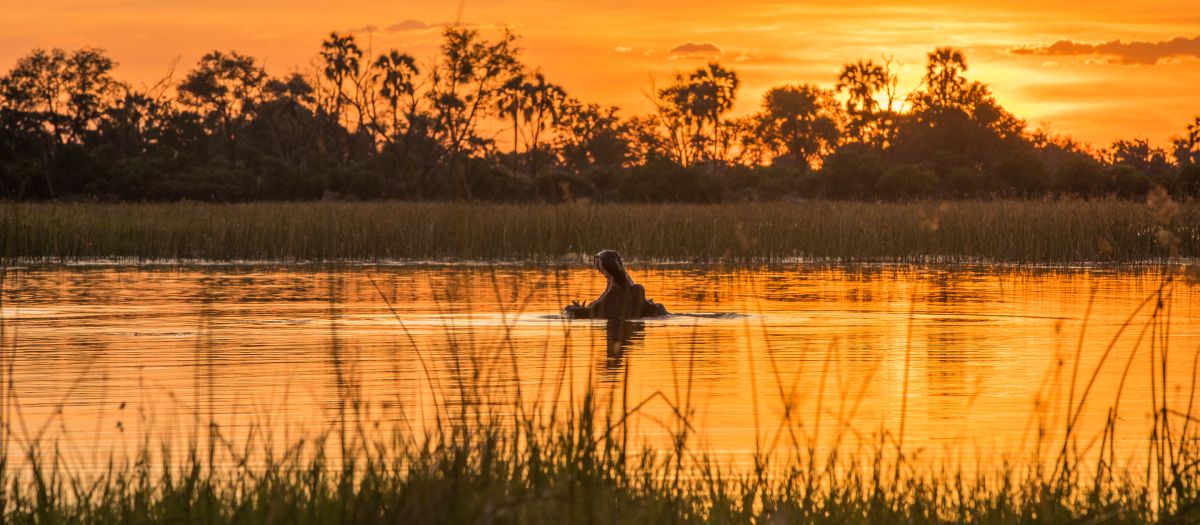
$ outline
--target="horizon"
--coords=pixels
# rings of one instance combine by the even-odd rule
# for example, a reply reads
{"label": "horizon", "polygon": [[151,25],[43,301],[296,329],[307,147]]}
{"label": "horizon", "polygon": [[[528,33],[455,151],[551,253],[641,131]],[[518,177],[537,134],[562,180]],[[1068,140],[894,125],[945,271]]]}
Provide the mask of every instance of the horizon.
{"label": "horizon", "polygon": [[[662,1],[640,6],[625,1],[603,6],[556,5],[538,0],[522,0],[486,5],[463,3],[460,15],[454,6],[403,5],[397,10],[377,1],[357,2],[331,14],[310,0],[287,6],[287,18],[270,18],[282,5],[274,0],[248,7],[224,0],[208,4],[118,0],[97,5],[69,0],[53,0],[38,6],[10,7],[10,17],[0,23],[0,69],[7,72],[19,58],[35,48],[102,47],[119,64],[115,76],[134,85],[150,84],[164,77],[175,59],[175,82],[207,51],[234,49],[262,60],[272,76],[309,69],[323,39],[332,31],[355,34],[375,54],[395,48],[427,64],[440,44],[442,28],[457,23],[478,27],[490,36],[507,27],[519,37],[524,62],[584,101],[619,106],[625,119],[652,111],[645,94],[653,83],[665,84],[675,75],[714,60],[737,71],[744,81],[731,115],[755,112],[766,89],[786,84],[812,83],[831,88],[842,63],[893,56],[898,65],[900,93],[917,89],[928,51],[950,45],[966,51],[969,78],[989,84],[998,101],[1033,128],[1068,135],[1099,150],[1119,139],[1147,138],[1156,146],[1166,146],[1200,111],[1194,86],[1200,83],[1200,38],[1193,29],[1200,20],[1200,6],[1177,1],[1157,0],[1132,14],[1116,2],[1078,2],[1050,7],[1026,0],[992,8],[983,0],[956,7],[942,0],[926,0],[900,7],[871,1],[819,2],[802,7],[755,1],[732,9],[710,1],[691,2],[681,15],[679,2]],[[280,21],[265,27],[262,20]]]}

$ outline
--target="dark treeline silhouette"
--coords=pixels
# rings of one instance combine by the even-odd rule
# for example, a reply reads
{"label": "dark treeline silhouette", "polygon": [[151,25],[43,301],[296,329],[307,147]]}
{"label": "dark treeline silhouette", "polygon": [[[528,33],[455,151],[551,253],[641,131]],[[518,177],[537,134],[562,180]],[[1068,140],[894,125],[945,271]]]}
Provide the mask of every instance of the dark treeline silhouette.
{"label": "dark treeline silhouette", "polygon": [[919,89],[900,95],[892,62],[865,60],[843,66],[833,90],[805,83],[769,89],[757,114],[728,119],[739,87],[738,73],[713,62],[651,91],[654,113],[621,119],[616,108],[582,102],[522,63],[516,37],[507,31],[490,40],[474,29],[448,28],[436,58],[424,64],[395,49],[374,56],[352,36],[333,33],[322,43],[315,71],[272,77],[255,58],[232,51],[208,53],[179,79],[168,78],[152,86],[136,88],[114,77],[115,62],[97,48],[33,50],[0,78],[0,196],[7,199],[196,200],[297,200],[327,198],[418,199],[669,201],[703,202],[786,197],[864,199],[1029,197],[1047,195],[1142,197],[1155,184],[1181,195],[1200,195],[1200,117],[1166,151],[1145,140],[1120,140],[1097,152],[1065,137],[1034,131],[999,105],[986,85],[966,78],[967,62],[961,51],[944,47],[931,52]]}

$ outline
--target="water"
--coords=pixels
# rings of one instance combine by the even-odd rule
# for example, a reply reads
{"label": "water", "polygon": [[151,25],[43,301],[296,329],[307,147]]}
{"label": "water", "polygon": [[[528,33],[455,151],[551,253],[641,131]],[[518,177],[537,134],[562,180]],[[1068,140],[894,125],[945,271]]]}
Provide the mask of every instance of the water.
{"label": "water", "polygon": [[1085,443],[1099,434],[1119,394],[1117,452],[1131,461],[1144,456],[1156,396],[1180,412],[1188,411],[1200,328],[1193,291],[1180,281],[1165,288],[1169,325],[1148,328],[1153,301],[1136,314],[1099,368],[1105,350],[1130,317],[1164,282],[1156,271],[1133,268],[1024,269],[977,267],[866,265],[838,267],[795,264],[768,268],[669,266],[630,268],[651,297],[679,315],[626,323],[562,320],[554,314],[572,299],[594,298],[604,285],[591,267],[551,268],[448,266],[324,267],[317,266],[51,267],[9,269],[3,286],[4,356],[11,381],[9,421],[18,447],[37,441],[57,441],[78,466],[100,462],[111,452],[133,452],[146,440],[187,440],[212,421],[227,438],[279,444],[337,429],[348,419],[365,434],[426,429],[467,405],[499,414],[569,411],[589,388],[604,407],[637,412],[629,420],[630,435],[665,447],[684,413],[695,432],[691,445],[737,462],[756,452],[878,444],[883,433],[920,457],[964,463],[1008,457],[1029,461],[1048,458],[1045,444],[1062,435],[1067,406],[1076,406],[1095,370],[1078,431]]}

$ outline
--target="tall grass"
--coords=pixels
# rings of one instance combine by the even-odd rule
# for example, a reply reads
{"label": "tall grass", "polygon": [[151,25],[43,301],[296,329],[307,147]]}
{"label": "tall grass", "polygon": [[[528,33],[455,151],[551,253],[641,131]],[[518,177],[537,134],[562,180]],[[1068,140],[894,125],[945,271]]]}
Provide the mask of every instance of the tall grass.
{"label": "tall grass", "polygon": [[[796,258],[905,261],[976,260],[1019,262],[1146,261],[1161,258],[1155,219],[1145,205],[1124,200],[1015,201],[884,203],[835,202],[765,203],[706,205],[512,205],[442,203],[62,204],[0,204],[0,242],[9,257],[63,261],[100,258],[304,261],[413,259],[555,261],[610,248],[640,259],[762,261]],[[1200,254],[1200,205],[1189,203],[1181,206],[1174,227],[1180,240],[1178,254],[1190,258]]]}

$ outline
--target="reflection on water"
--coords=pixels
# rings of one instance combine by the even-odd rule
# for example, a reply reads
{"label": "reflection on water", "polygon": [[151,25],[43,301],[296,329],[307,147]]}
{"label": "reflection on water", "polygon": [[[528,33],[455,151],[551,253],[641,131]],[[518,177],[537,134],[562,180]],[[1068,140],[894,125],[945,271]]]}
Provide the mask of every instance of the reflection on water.
{"label": "reflection on water", "polygon": [[[554,315],[569,300],[596,296],[604,284],[592,268],[372,267],[37,268],[9,270],[3,291],[4,355],[11,367],[14,432],[20,442],[51,438],[73,443],[81,462],[136,445],[146,434],[174,440],[211,419],[229,434],[256,432],[279,442],[332,429],[347,412],[375,428],[426,428],[446,411],[465,405],[543,413],[578,401],[589,387],[604,404],[628,407],[646,400],[627,431],[653,441],[667,435],[671,413],[688,414],[700,444],[715,453],[741,458],[762,447],[828,447],[836,439],[876,443],[881,432],[896,434],[903,424],[905,445],[927,457],[972,458],[986,452],[1029,456],[1040,434],[1049,440],[1060,434],[1068,399],[1078,399],[1082,381],[1070,392],[1077,342],[1087,319],[1078,368],[1090,375],[1121,325],[1163,281],[1155,272],[1126,269],[1033,270],[866,265],[842,267],[699,268],[687,267],[634,268],[638,280],[676,315],[635,321],[561,320]],[[1086,436],[1099,433],[1118,390],[1122,392],[1117,450],[1144,455],[1154,393],[1183,408],[1193,391],[1190,370],[1200,340],[1193,294],[1180,283],[1165,298],[1170,317],[1169,365],[1154,379],[1143,328],[1150,311],[1137,315],[1099,371],[1078,432]]]}

